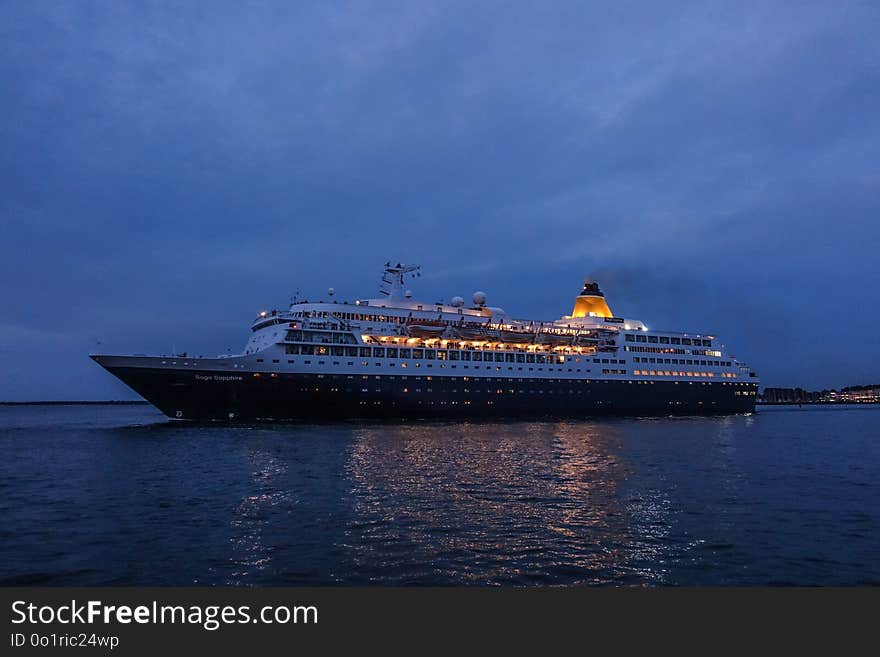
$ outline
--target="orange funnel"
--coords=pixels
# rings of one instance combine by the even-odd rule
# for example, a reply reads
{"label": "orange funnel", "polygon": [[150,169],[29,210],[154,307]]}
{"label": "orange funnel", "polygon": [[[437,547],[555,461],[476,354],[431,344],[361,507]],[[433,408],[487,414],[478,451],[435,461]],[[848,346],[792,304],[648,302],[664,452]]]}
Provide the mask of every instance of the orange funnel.
{"label": "orange funnel", "polygon": [[571,315],[574,318],[584,317],[592,315],[599,317],[613,317],[613,314],[606,301],[597,283],[589,281],[585,281],[583,290],[575,300],[574,308]]}

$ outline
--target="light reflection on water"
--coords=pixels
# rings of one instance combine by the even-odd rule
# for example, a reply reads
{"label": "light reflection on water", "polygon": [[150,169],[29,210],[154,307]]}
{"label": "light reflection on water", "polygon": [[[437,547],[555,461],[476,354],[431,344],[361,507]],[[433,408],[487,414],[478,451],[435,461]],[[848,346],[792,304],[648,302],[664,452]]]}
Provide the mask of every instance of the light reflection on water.
{"label": "light reflection on water", "polygon": [[146,408],[0,409],[0,584],[92,585],[97,584],[514,584],[518,585],[593,584],[880,584],[880,409],[766,411],[750,416],[707,418],[610,419],[602,421],[296,425],[193,425],[167,422]]}
{"label": "light reflection on water", "polygon": [[290,492],[277,486],[277,481],[282,479],[287,470],[286,463],[264,450],[247,449],[246,460],[254,465],[255,471],[251,474],[255,491],[245,496],[235,509],[231,521],[232,535],[230,539],[232,554],[230,559],[234,569],[225,583],[231,585],[243,583],[254,577],[269,566],[272,558],[272,549],[265,541],[264,527],[273,520],[272,511],[288,504],[290,500]]}
{"label": "light reflection on water", "polygon": [[358,429],[349,467],[356,523],[349,532],[353,547],[353,568],[380,580],[388,576],[374,566],[378,555],[394,556],[418,563],[424,576],[436,579],[491,583],[601,582],[632,577],[662,584],[663,540],[667,532],[670,501],[660,489],[629,496],[619,488],[632,473],[621,455],[621,434],[614,424],[580,423],[535,423],[511,425],[497,424],[450,425],[439,431],[436,425],[398,429],[391,435],[384,429]]}

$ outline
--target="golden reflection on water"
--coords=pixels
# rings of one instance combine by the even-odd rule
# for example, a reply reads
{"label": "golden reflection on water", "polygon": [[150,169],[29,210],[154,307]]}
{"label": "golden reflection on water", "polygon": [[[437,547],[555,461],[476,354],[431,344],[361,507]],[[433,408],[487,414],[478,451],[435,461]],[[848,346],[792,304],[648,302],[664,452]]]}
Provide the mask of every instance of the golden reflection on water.
{"label": "golden reflection on water", "polygon": [[234,511],[230,522],[232,533],[230,540],[232,569],[225,584],[235,585],[243,582],[270,566],[272,547],[265,539],[264,533],[267,526],[269,513],[276,507],[289,499],[290,493],[275,483],[283,478],[287,470],[287,463],[265,450],[249,446],[244,460],[253,468],[251,475],[254,491],[242,498]]}
{"label": "golden reflection on water", "polygon": [[[661,489],[630,499],[619,490],[630,474],[620,457],[620,433],[613,423],[534,422],[513,424],[487,423],[364,428],[357,430],[348,468],[357,523],[351,530],[361,565],[370,569],[372,556],[394,554],[393,543],[400,546],[400,558],[423,561],[424,573],[481,583],[551,580],[561,568],[570,582],[574,571],[582,571],[581,581],[592,582],[595,573],[636,573],[642,580],[662,578],[663,570],[657,563],[670,503]],[[642,568],[631,564],[643,562],[654,565]]]}
{"label": "golden reflection on water", "polygon": [[[277,573],[313,575],[318,581],[379,582],[386,584],[430,583],[526,584],[583,583],[658,584],[674,581],[674,565],[700,562],[700,551],[729,535],[733,519],[724,509],[738,503],[744,475],[737,463],[737,432],[753,418],[607,420],[591,422],[437,423],[350,425],[264,429],[240,443],[248,480],[230,517],[230,556],[222,567],[227,584],[273,580]],[[721,512],[702,501],[707,482],[712,493],[721,493]]]}

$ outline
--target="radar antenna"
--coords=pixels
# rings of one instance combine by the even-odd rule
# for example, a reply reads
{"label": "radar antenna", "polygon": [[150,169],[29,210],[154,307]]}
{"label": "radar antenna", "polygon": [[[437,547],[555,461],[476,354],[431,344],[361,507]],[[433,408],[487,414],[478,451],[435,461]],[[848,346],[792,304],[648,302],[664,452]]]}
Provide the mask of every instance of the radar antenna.
{"label": "radar antenna", "polygon": [[387,297],[391,300],[399,301],[405,299],[405,281],[407,276],[414,278],[420,276],[420,265],[410,265],[398,263],[393,266],[390,261],[385,263],[384,269],[379,290],[381,294]]}

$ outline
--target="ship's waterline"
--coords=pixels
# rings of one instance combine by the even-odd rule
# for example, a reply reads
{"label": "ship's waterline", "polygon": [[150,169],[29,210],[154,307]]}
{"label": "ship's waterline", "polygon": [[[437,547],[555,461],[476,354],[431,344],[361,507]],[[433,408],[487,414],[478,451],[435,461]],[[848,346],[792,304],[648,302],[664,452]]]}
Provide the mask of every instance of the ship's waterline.
{"label": "ship's waterline", "polygon": [[286,311],[261,312],[252,325],[252,334],[241,354],[216,357],[97,355],[91,357],[170,417],[186,419],[298,419],[302,418],[527,416],[585,417],[599,415],[709,414],[753,411],[759,382],[755,372],[731,355],[714,335],[652,330],[639,320],[614,316],[597,283],[588,280],[574,302],[572,313],[554,321],[513,319],[503,308],[488,306],[485,293],[476,292],[469,308],[459,296],[447,304],[417,301],[405,286],[407,276],[418,275],[417,266],[386,264],[380,298],[343,302],[294,301]]}

